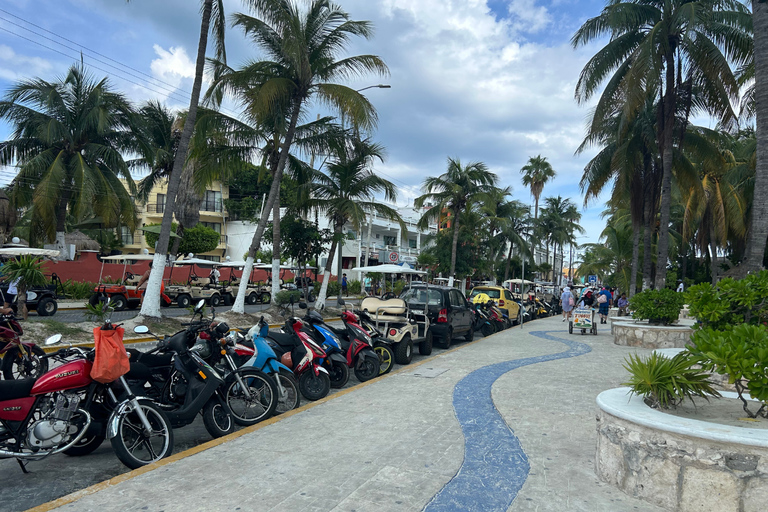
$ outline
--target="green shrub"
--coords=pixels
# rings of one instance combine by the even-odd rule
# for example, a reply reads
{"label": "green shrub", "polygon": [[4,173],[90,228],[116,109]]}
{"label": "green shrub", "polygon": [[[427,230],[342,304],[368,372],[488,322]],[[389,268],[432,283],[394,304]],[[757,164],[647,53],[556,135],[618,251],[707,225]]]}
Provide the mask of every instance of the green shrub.
{"label": "green shrub", "polygon": [[362,285],[360,281],[354,280],[352,281],[348,281],[348,293],[351,295],[358,295],[362,293]]}
{"label": "green shrub", "polygon": [[112,304],[107,305],[106,302],[98,301],[95,306],[89,303],[86,303],[86,311],[84,314],[85,320],[101,323],[114,311],[114,305]]}
{"label": "green shrub", "polygon": [[734,325],[745,323],[755,325],[768,323],[768,271],[764,270],[758,273],[749,275],[743,279],[737,280],[730,278],[723,279],[715,286],[705,283],[693,286],[684,294],[690,309],[690,314],[700,322],[700,328],[711,328],[717,330],[722,330]]}
{"label": "green shrub", "polygon": [[[64,291],[64,298],[71,299],[88,299],[93,293],[98,283],[86,282],[75,282],[70,279],[67,280],[62,282],[62,287]],[[57,290],[58,293],[61,293],[61,290]],[[50,280],[47,284],[51,284]]]}
{"label": "green shrub", "polygon": [[275,303],[279,306],[287,305],[291,303],[291,297],[293,297],[294,304],[298,304],[301,299],[301,292],[297,290],[282,290],[278,292],[274,298]]}
{"label": "green shrub", "polygon": [[[340,289],[340,283],[337,281],[330,281],[328,284],[327,292],[327,296],[330,297],[334,296],[338,296]],[[318,291],[319,293],[319,288]]]}
{"label": "green shrub", "polygon": [[[745,412],[753,419],[759,415],[766,416],[768,412],[768,329],[763,325],[753,325],[741,323],[721,331],[707,328],[695,332],[692,337],[693,346],[689,347],[690,356],[706,370],[728,376],[729,382],[735,386]],[[748,403],[742,394],[746,391],[752,399],[761,401],[761,408],[754,414],[748,407]]]}
{"label": "green shrub", "polygon": [[684,304],[684,295],[668,288],[661,290],[647,290],[633,296],[630,300],[630,308],[633,318],[638,319],[648,319],[650,324],[658,324],[667,325],[678,319],[680,311]]}
{"label": "green shrub", "polygon": [[697,362],[685,352],[681,352],[671,359],[655,352],[645,359],[635,355],[631,355],[625,361],[624,368],[630,372],[630,380],[621,385],[630,386],[632,394],[642,395],[646,404],[654,408],[666,408],[679,404],[686,398],[701,397],[706,399],[710,396],[719,397],[720,395],[707,380],[708,374],[701,369],[691,368]]}

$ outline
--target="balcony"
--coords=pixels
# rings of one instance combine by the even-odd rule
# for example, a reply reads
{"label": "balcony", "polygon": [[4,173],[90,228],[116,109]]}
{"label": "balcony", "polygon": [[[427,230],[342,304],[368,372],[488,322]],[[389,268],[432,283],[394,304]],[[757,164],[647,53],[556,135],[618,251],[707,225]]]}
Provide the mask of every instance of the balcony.
{"label": "balcony", "polygon": [[160,204],[152,203],[154,204],[146,204],[145,209],[146,213],[151,214],[163,214],[165,209],[165,205],[164,203]]}

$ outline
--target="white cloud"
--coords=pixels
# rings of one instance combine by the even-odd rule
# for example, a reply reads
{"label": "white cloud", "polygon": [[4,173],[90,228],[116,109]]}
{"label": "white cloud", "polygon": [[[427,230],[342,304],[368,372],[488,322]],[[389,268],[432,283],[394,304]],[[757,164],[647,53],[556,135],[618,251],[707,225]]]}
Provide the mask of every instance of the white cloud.
{"label": "white cloud", "polygon": [[[182,108],[188,108],[188,99],[186,105],[183,99],[188,98],[195,73],[195,63],[189,57],[184,47],[171,47],[167,50],[155,43],[153,48],[157,57],[150,62],[150,70],[152,75],[158,81],[148,83],[151,87],[151,96],[162,101],[167,101],[175,106]],[[146,96],[146,90],[142,93]]]}
{"label": "white cloud", "polygon": [[543,6],[537,6],[535,0],[512,0],[509,5],[508,9],[513,21],[513,27],[520,32],[527,33],[537,33],[548,26],[552,23],[552,18],[547,8]]}
{"label": "white cloud", "polygon": [[31,76],[45,76],[53,67],[51,63],[47,60],[42,58],[23,55],[16,52],[9,46],[0,44],[0,79],[8,80],[13,82],[28,78]]}

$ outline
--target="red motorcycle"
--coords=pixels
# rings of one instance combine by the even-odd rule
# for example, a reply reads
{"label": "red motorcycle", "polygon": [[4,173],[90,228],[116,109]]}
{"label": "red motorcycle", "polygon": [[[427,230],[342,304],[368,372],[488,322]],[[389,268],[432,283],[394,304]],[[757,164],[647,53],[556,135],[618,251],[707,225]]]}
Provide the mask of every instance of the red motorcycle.
{"label": "red motorcycle", "polygon": [[303,332],[304,322],[296,316],[287,320],[282,332],[269,331],[267,341],[279,357],[282,363],[293,370],[299,382],[299,389],[302,395],[308,400],[313,401],[321,399],[329,394],[331,386],[328,371],[321,366],[322,360],[327,357],[326,353],[307,333]]}
{"label": "red motorcycle", "polygon": [[38,378],[48,371],[48,363],[43,350],[34,343],[22,342],[20,338],[24,330],[12,314],[0,316],[0,353],[3,357],[2,370],[4,378],[8,380],[27,378]]}
{"label": "red motorcycle", "polygon": [[342,348],[346,353],[346,358],[348,366],[354,369],[355,376],[361,383],[372,379],[379,375],[381,362],[379,356],[373,349],[374,344],[372,339],[365,329],[361,328],[359,317],[351,311],[347,310],[341,314],[341,318],[344,323],[346,328],[346,332],[339,332],[342,344]]}
{"label": "red motorcycle", "polygon": [[[40,460],[54,454],[63,452],[69,455],[84,455],[96,449],[108,437],[118,458],[132,470],[171,455],[173,447],[173,433],[167,417],[153,401],[134,396],[123,376],[108,384],[100,384],[91,377],[95,351],[70,346],[47,356],[66,362],[37,379],[33,378],[0,381],[0,458],[16,458],[25,474],[27,461]],[[45,341],[46,346],[58,343],[62,336],[56,335]],[[101,329],[114,329],[108,321]]]}

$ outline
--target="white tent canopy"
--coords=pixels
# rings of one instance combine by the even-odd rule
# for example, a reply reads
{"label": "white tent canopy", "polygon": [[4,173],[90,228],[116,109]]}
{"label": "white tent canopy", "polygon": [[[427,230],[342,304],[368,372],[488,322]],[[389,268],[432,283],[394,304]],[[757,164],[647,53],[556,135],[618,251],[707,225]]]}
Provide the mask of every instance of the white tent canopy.
{"label": "white tent canopy", "polygon": [[23,247],[7,247],[3,248],[0,248],[0,255],[9,256],[19,256],[24,255],[43,256],[54,257],[59,255],[60,251],[58,250]]}
{"label": "white tent canopy", "polygon": [[352,268],[351,271],[356,271],[368,273],[373,272],[389,274],[413,274],[422,275],[426,274],[426,271],[422,271],[409,268],[405,268],[398,265],[390,264],[382,264],[382,265],[358,267]]}
{"label": "white tent canopy", "polygon": [[120,255],[105,256],[100,259],[103,261],[124,261],[128,260],[141,261],[151,261],[154,259],[154,255],[150,254],[124,254]]}

